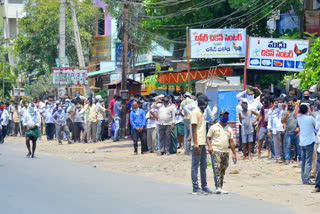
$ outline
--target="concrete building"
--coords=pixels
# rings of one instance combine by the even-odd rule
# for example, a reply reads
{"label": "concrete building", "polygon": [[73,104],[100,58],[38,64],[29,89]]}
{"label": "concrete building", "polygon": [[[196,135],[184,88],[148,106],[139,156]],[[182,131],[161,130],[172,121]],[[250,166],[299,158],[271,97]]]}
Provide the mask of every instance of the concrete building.
{"label": "concrete building", "polygon": [[[10,46],[12,39],[16,38],[19,31],[18,24],[18,20],[26,15],[24,11],[24,0],[1,0],[1,11],[3,19],[2,25],[3,31],[3,38],[9,40],[8,43]],[[15,63],[13,57],[9,52],[8,56],[10,65],[14,65]]]}

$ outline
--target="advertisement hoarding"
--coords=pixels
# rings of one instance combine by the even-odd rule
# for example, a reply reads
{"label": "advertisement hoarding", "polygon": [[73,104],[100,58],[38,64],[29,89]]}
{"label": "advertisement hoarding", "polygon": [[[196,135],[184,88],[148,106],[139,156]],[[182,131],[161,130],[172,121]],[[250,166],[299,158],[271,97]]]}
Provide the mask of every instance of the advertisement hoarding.
{"label": "advertisement hoarding", "polygon": [[190,29],[190,57],[193,58],[245,58],[246,42],[246,29]]}
{"label": "advertisement hoarding", "polygon": [[264,38],[250,37],[249,40],[247,68],[252,69],[270,70],[285,71],[303,71],[305,62],[303,61],[309,51],[309,40],[292,40],[284,39]]}
{"label": "advertisement hoarding", "polygon": [[83,85],[88,84],[88,69],[67,68],[66,68],[53,68],[53,84],[60,85]]}

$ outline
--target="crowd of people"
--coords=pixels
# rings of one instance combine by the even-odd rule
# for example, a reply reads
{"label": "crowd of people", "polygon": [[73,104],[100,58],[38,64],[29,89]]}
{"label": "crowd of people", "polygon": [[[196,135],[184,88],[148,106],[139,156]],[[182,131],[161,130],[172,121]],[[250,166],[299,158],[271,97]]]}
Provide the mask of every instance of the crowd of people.
{"label": "crowd of people", "polygon": [[[192,155],[191,174],[193,189],[193,194],[207,194],[214,193],[207,186],[206,176],[207,160],[208,152],[212,158],[215,173],[216,193],[229,193],[223,189],[223,182],[226,170],[229,164],[229,149],[231,149],[233,163],[237,162],[236,147],[243,155],[242,160],[251,160],[255,154],[259,159],[263,148],[267,149],[269,160],[273,159],[278,163],[287,165],[294,162],[301,164],[301,175],[302,183],[308,185],[315,185],[315,192],[320,192],[320,94],[311,100],[309,90],[303,91],[302,99],[298,99],[294,90],[276,97],[270,94],[268,90],[261,92],[258,88],[239,93],[236,97],[239,103],[236,109],[236,121],[237,133],[233,131],[229,123],[229,112],[223,108],[218,113],[218,106],[209,107],[209,98],[200,92],[196,94],[175,92],[171,95],[158,95],[154,93],[144,96],[137,94],[132,95],[129,101],[125,102],[117,94],[109,101],[107,107],[101,96],[94,96],[91,92],[86,98],[78,94],[72,99],[60,99],[54,102],[49,99],[34,98],[30,104],[26,101],[6,103],[0,103],[1,137],[0,142],[3,143],[6,136],[25,136],[28,150],[27,157],[33,158],[35,153],[37,140],[44,134],[49,142],[56,138],[60,145],[65,139],[69,144],[76,143],[95,143],[111,138],[115,142],[119,141],[120,127],[122,123],[122,110],[129,114],[128,133],[133,141],[133,153],[138,156],[138,142],[141,141],[141,154],[154,153],[160,155],[168,155],[177,153],[179,148],[184,150],[184,155]],[[200,167],[201,189],[198,183],[198,173]],[[238,143],[233,135],[238,135]],[[255,97],[256,89],[260,96]],[[315,184],[311,179],[315,178]]]}

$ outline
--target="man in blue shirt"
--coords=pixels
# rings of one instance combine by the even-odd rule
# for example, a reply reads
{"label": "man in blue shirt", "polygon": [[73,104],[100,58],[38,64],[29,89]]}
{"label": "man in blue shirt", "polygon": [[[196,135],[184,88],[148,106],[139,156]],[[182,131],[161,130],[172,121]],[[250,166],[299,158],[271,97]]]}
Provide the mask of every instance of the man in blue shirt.
{"label": "man in blue shirt", "polygon": [[130,123],[132,127],[133,132],[134,150],[134,154],[137,155],[138,153],[138,141],[140,137],[141,143],[141,154],[143,154],[148,151],[147,150],[146,134],[145,130],[146,122],[145,111],[139,108],[138,109],[138,104],[135,100],[132,104],[132,110],[130,114]]}
{"label": "man in blue shirt", "polygon": [[301,149],[301,157],[302,161],[301,168],[301,176],[303,184],[309,185],[313,184],[310,179],[311,174],[312,160],[313,153],[314,149],[314,145],[316,141],[314,130],[315,130],[315,119],[311,116],[308,115],[308,104],[306,103],[302,103],[299,108],[300,112],[301,113],[297,115],[297,119],[300,130],[300,135],[299,137]]}
{"label": "man in blue shirt", "polygon": [[59,144],[62,144],[61,137],[62,132],[64,131],[66,134],[67,139],[69,144],[71,144],[70,134],[69,127],[67,125],[66,121],[67,119],[65,111],[62,109],[62,105],[60,103],[58,106],[58,111],[57,111],[53,114],[53,118],[54,122],[57,126],[57,136]]}
{"label": "man in blue shirt", "polygon": [[41,114],[45,119],[45,129],[47,137],[48,142],[49,141],[53,140],[54,131],[55,125],[54,127],[53,114],[53,105],[52,107],[51,102],[48,101],[46,104],[46,108],[42,110]]}

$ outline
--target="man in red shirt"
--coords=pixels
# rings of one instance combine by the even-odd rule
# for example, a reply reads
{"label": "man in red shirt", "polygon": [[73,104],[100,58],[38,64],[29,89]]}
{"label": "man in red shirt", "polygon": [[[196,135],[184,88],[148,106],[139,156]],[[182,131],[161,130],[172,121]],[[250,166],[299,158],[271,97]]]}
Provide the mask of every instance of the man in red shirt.
{"label": "man in red shirt", "polygon": [[114,104],[116,100],[115,99],[117,96],[118,95],[114,95],[112,100],[110,101],[108,109],[110,109],[112,115],[112,119],[114,116]]}
{"label": "man in red shirt", "polygon": [[266,137],[268,138],[268,157],[271,158],[270,136],[267,136],[267,135],[268,115],[269,111],[272,107],[273,101],[274,103],[273,97],[269,96],[266,96],[264,99],[264,104],[261,109],[260,111],[260,115],[258,124],[257,124],[256,128],[257,130],[260,123],[260,127],[258,137],[258,141],[259,145],[258,150],[258,158],[262,157],[261,156],[261,151],[263,143]]}

